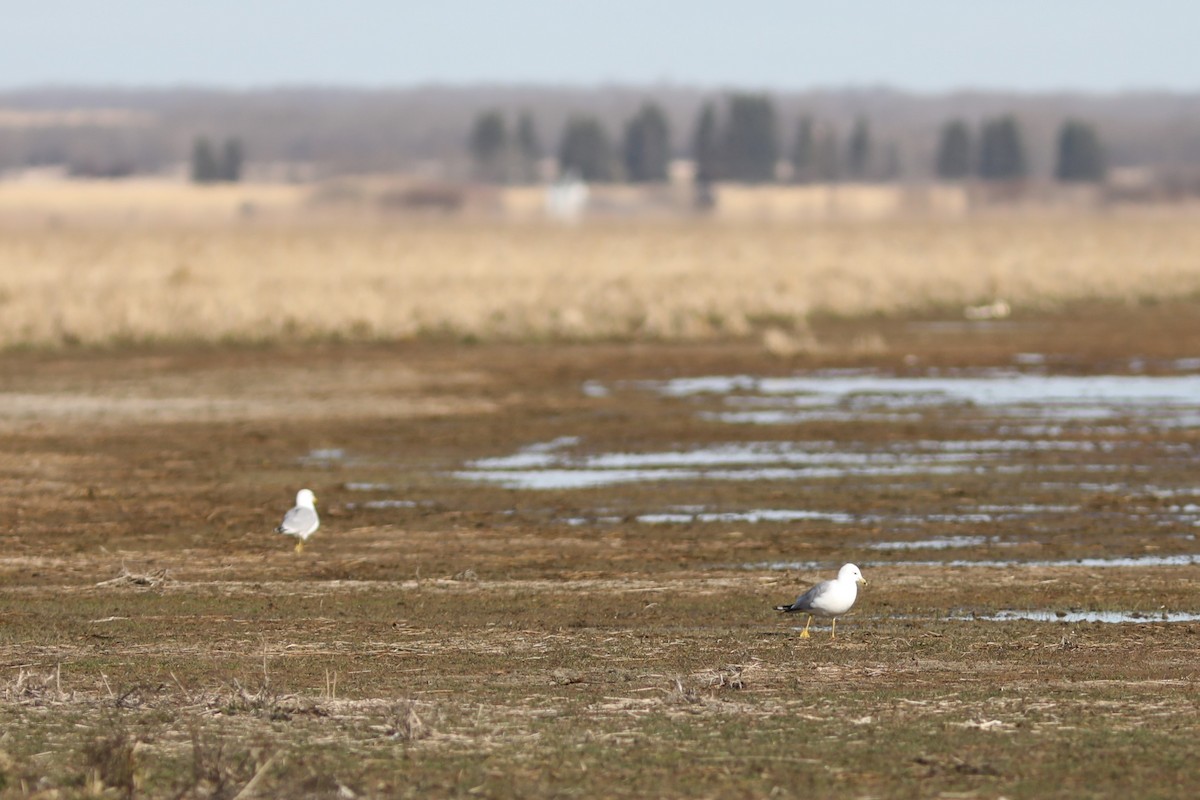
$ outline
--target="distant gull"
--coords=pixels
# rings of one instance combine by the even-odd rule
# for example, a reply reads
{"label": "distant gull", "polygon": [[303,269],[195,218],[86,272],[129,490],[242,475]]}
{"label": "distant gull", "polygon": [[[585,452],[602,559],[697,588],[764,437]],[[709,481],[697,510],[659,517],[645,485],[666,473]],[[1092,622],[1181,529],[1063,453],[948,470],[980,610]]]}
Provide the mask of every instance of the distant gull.
{"label": "distant gull", "polygon": [[302,489],[296,494],[296,506],[286,513],[282,522],[275,530],[279,533],[297,537],[298,541],[295,546],[295,550],[298,554],[303,551],[304,542],[319,528],[320,522],[315,507],[316,499],[312,491],[308,489]]}
{"label": "distant gull", "polygon": [[998,299],[991,303],[964,307],[964,315],[966,319],[974,321],[1001,319],[1007,319],[1011,313],[1011,306],[1004,299]]}
{"label": "distant gull", "polygon": [[850,610],[856,600],[858,583],[868,584],[855,564],[844,564],[835,579],[819,583],[801,595],[790,605],[775,606],[775,610],[783,612],[804,612],[809,614],[805,627],[800,634],[801,638],[810,638],[809,628],[814,614],[833,618],[831,638],[836,638],[836,619]]}

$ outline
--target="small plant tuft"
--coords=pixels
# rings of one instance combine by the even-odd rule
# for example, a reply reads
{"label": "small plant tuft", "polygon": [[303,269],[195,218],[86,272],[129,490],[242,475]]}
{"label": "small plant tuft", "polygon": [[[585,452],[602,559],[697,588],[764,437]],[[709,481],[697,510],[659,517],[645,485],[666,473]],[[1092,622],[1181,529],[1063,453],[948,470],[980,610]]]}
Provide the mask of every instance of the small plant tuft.
{"label": "small plant tuft", "polygon": [[89,775],[87,782],[93,787],[106,792],[110,789],[115,790],[119,797],[131,798],[134,796],[136,780],[135,742],[123,728],[117,727],[104,736],[84,745],[83,752]]}
{"label": "small plant tuft", "polygon": [[386,735],[390,738],[401,741],[415,741],[430,737],[434,732],[418,713],[416,702],[410,700],[397,703],[393,710],[386,729]]}

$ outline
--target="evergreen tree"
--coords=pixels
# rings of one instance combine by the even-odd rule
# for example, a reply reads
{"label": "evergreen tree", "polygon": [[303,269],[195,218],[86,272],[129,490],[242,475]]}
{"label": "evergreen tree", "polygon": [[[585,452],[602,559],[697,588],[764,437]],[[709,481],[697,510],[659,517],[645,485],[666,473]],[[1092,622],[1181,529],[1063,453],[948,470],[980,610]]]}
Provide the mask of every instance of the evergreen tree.
{"label": "evergreen tree", "polygon": [[942,180],[960,180],[969,176],[971,172],[970,136],[967,124],[960,120],[952,120],[943,126],[940,137],[936,160],[936,173]]}
{"label": "evergreen tree", "polygon": [[629,181],[637,183],[667,181],[670,155],[669,127],[665,114],[656,104],[646,104],[626,125],[623,152],[626,176]]}
{"label": "evergreen tree", "polygon": [[871,156],[871,140],[868,122],[865,118],[859,117],[855,122],[848,139],[846,165],[849,176],[856,180],[861,180],[867,177]]}
{"label": "evergreen tree", "polygon": [[732,180],[754,183],[770,182],[775,179],[775,167],[779,151],[775,108],[769,97],[765,95],[735,94],[730,96],[723,145],[723,160],[726,177]]}
{"label": "evergreen tree", "polygon": [[1058,140],[1058,155],[1055,175],[1062,182],[1098,182],[1104,180],[1106,169],[1102,147],[1094,126],[1075,120],[1069,120],[1061,127]]}
{"label": "evergreen tree", "polygon": [[799,183],[811,182],[816,176],[816,142],[814,136],[814,126],[812,118],[804,115],[798,122],[791,152],[791,160],[793,181]]}
{"label": "evergreen tree", "polygon": [[1027,166],[1019,124],[1011,114],[996,119],[985,121],[982,129],[980,158],[978,173],[985,180],[1015,180],[1025,177],[1027,173]]}
{"label": "evergreen tree", "polygon": [[244,161],[244,153],[243,146],[240,140],[236,138],[229,138],[225,142],[219,165],[220,180],[231,182],[238,182],[241,178]]}
{"label": "evergreen tree", "polygon": [[542,155],[542,146],[532,117],[529,112],[522,112],[518,119],[516,138],[517,151],[521,164],[522,179],[528,183],[537,180],[537,167]]}
{"label": "evergreen tree", "polygon": [[221,165],[210,141],[205,137],[198,137],[193,144],[191,160],[191,178],[193,182],[202,184],[213,183],[221,180]]}
{"label": "evergreen tree", "polygon": [[699,114],[693,136],[691,153],[695,166],[695,181],[699,184],[707,184],[716,180],[720,175],[720,150],[718,134],[716,110],[712,103],[706,103]]}
{"label": "evergreen tree", "polygon": [[591,182],[612,181],[614,174],[614,160],[612,144],[602,124],[597,118],[590,116],[575,116],[568,121],[559,147],[559,168],[562,173],[574,172],[583,180]]}
{"label": "evergreen tree", "polygon": [[481,179],[491,181],[504,181],[507,171],[508,135],[504,118],[499,111],[489,111],[481,114],[476,120],[470,135],[469,144],[470,150],[475,163],[477,173]]}

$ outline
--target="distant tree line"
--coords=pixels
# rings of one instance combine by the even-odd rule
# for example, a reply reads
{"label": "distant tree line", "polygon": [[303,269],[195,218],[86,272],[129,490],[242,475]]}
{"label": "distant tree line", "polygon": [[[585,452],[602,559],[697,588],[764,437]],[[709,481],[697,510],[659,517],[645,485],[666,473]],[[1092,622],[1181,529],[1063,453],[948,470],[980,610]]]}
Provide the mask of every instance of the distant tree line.
{"label": "distant tree line", "polygon": [[[978,147],[973,144],[971,130],[964,120],[952,120],[942,127],[935,165],[937,177],[957,182],[974,176],[986,181],[1013,181],[1027,177],[1029,170],[1020,125],[1013,115],[983,120],[978,136]],[[1098,182],[1104,179],[1106,172],[1105,158],[1098,134],[1093,126],[1079,120],[1068,120],[1061,126],[1057,141],[1055,177],[1062,182]]]}
{"label": "distant tree line", "polygon": [[[704,104],[697,117],[687,152],[694,162],[697,183],[725,180],[762,184],[780,180],[779,167],[782,151],[778,115],[769,96],[759,94],[731,94],[722,114],[714,103]],[[614,140],[598,116],[578,114],[567,119],[556,153],[559,170],[589,181],[665,182],[674,150],[668,116],[659,105],[648,101],[626,122],[619,142]],[[893,179],[899,171],[898,148],[890,144],[882,161],[876,160],[870,130],[865,117],[855,122],[844,148],[836,139],[836,133],[828,125],[819,127],[807,116],[800,121],[789,157],[793,179],[801,182],[835,180],[844,176],[854,180]],[[477,116],[468,143],[477,179],[499,183],[526,182],[537,176],[534,166],[541,155],[532,119],[526,112],[519,117],[516,138],[510,136],[504,114],[492,109]]]}
{"label": "distant tree line", "polygon": [[789,147],[785,150],[782,144],[777,113],[771,100],[765,95],[736,94],[729,96],[723,118],[713,102],[704,106],[697,120],[691,154],[696,164],[697,181],[725,180],[746,183],[768,183],[787,178],[796,183],[831,182],[846,179],[860,181],[894,179],[900,171],[898,147],[889,142],[881,159],[877,153],[868,121],[862,117],[857,118],[845,142],[840,141],[838,133],[832,125],[821,123],[808,114],[798,120]]}
{"label": "distant tree line", "polygon": [[[626,123],[620,144],[614,143],[604,125],[593,115],[574,115],[567,120],[556,154],[560,173],[573,175],[590,182],[625,180],[635,183],[661,182],[667,180],[671,155],[670,132],[667,118],[661,108],[648,102]],[[505,116],[499,111],[491,110],[478,115],[470,134],[468,144],[477,178],[492,183],[527,183],[538,179],[543,150],[532,117],[526,112],[518,116],[514,134],[510,134]]]}
{"label": "distant tree line", "polygon": [[482,113],[476,120],[469,137],[469,148],[474,161],[477,178],[486,182],[501,183],[527,183],[537,179],[538,163],[542,155],[542,147],[531,115],[525,111],[519,115],[514,130],[510,131],[506,117],[499,111],[493,110]]}
{"label": "distant tree line", "polygon": [[[550,172],[568,119],[574,114],[594,116],[608,133],[616,164],[623,164],[623,127],[648,99],[661,108],[668,119],[672,157],[692,159],[692,141],[703,105],[711,100],[717,129],[727,125],[727,99],[690,86],[660,86],[652,91],[626,86],[586,88],[483,85],[363,89],[279,89],[245,90],[49,88],[0,91],[0,176],[32,169],[90,176],[172,175],[182,166],[185,176],[195,137],[208,135],[219,154],[225,135],[213,136],[214,119],[236,131],[261,174],[280,180],[309,180],[353,174],[414,171],[451,180],[474,173],[466,145],[476,118],[487,109],[504,110],[510,138],[516,139],[517,111],[528,112],[542,138],[539,166]],[[779,179],[797,179],[792,164],[796,127],[806,115],[813,125],[808,150],[822,153],[798,159],[827,174],[834,166],[840,180],[850,180],[849,134],[858,117],[869,121],[871,179],[885,180],[898,169],[909,179],[934,178],[940,130],[949,119],[960,118],[968,122],[971,179],[977,179],[981,121],[1009,113],[1019,119],[1029,178],[1054,178],[1059,131],[1066,117],[1084,119],[1100,132],[1106,164],[1132,170],[1150,189],[1200,195],[1200,93],[1160,92],[1101,94],[1055,94],[983,91],[960,95],[911,93],[884,89],[862,88],[830,91],[774,91],[770,96],[778,121]]]}
{"label": "distant tree line", "polygon": [[[769,95],[733,93],[726,98],[723,108],[710,101],[698,111],[687,148],[679,153],[691,157],[697,184],[727,181],[755,184],[788,180],[799,183],[894,181],[904,171],[899,144],[893,141],[877,142],[867,117],[858,116],[843,137],[831,123],[801,115],[786,147],[781,137],[779,116]],[[647,101],[625,124],[618,142],[595,115],[573,115],[567,120],[555,153],[560,174],[571,174],[590,182],[652,183],[666,181],[674,148],[668,117],[659,105]],[[942,127],[933,172],[944,180],[1012,181],[1028,177],[1029,165],[1019,120],[1012,114],[983,121],[976,135],[965,121],[953,119]],[[538,177],[536,165],[542,154],[532,117],[527,111],[519,115],[515,135],[511,135],[503,113],[494,110],[478,115],[468,142],[477,178],[494,183],[530,182]],[[1063,124],[1058,141],[1056,178],[1068,182],[1103,181],[1105,170],[1103,151],[1094,126],[1071,119]]]}
{"label": "distant tree line", "polygon": [[892,181],[900,176],[902,169],[899,147],[895,142],[886,142],[882,149],[877,145],[868,120],[863,115],[856,118],[843,143],[834,125],[816,120],[810,115],[804,115],[797,122],[788,159],[792,181],[798,183],[849,181]]}
{"label": "distant tree line", "polygon": [[206,137],[198,137],[193,143],[190,165],[191,179],[193,183],[204,184],[241,181],[244,162],[244,147],[238,138],[228,138],[219,149]]}

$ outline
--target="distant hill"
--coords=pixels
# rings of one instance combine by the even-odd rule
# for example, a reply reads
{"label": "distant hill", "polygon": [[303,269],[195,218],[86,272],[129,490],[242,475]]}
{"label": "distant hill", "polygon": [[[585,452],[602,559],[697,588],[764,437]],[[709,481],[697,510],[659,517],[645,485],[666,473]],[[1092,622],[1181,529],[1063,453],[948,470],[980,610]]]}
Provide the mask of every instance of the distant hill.
{"label": "distant hill", "polygon": [[[195,88],[162,89],[40,88],[0,92],[0,171],[60,165],[81,174],[153,173],[175,168],[187,159],[195,136],[242,139],[250,162],[309,165],[296,175],[327,175],[380,171],[414,171],[451,179],[467,174],[466,139],[475,116],[485,109],[532,113],[544,148],[552,155],[568,115],[583,112],[598,115],[615,138],[642,102],[653,99],[664,108],[671,125],[673,150],[685,156],[697,111],[705,100],[721,100],[725,92],[676,85],[599,87],[587,89],[546,86],[425,86],[391,89],[298,87],[241,91]],[[928,177],[940,126],[956,116],[974,123],[984,117],[1013,112],[1021,121],[1034,174],[1049,175],[1056,129],[1066,117],[1078,117],[1097,125],[1113,165],[1154,167],[1163,170],[1200,168],[1200,93],[1137,92],[1120,94],[964,92],[949,94],[917,94],[884,88],[772,92],[781,119],[781,138],[786,149],[798,118],[806,113],[847,135],[855,117],[868,118],[877,145],[894,143],[903,178]]]}

